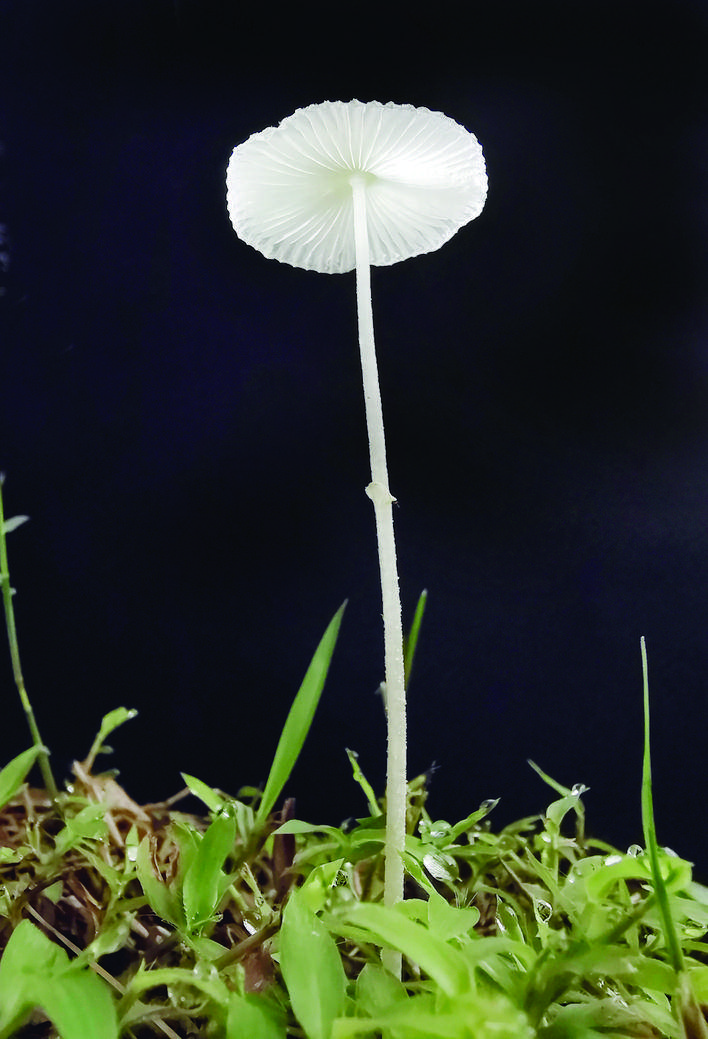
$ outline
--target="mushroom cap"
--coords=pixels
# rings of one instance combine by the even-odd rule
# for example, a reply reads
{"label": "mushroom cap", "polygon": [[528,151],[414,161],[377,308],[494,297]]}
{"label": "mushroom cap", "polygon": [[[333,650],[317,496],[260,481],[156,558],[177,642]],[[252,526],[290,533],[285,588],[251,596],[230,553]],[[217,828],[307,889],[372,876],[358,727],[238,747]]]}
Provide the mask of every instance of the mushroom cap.
{"label": "mushroom cap", "polygon": [[408,105],[353,100],[319,103],[298,110],[279,124],[251,136],[233,151],[227,169],[227,204],[231,221],[240,238],[266,256],[297,267],[328,273],[343,273],[356,268],[352,177],[357,175],[365,180],[367,225],[371,265],[383,266],[440,248],[462,226],[480,214],[487,195],[487,177],[482,149],[474,135],[444,114]]}

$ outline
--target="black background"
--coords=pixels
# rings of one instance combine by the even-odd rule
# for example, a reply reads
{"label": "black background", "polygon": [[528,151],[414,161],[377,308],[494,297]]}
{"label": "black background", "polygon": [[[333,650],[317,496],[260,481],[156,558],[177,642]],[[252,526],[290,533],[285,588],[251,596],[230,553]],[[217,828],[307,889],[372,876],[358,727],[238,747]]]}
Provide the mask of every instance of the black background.
{"label": "black background", "polygon": [[[6,472],[5,512],[32,516],[8,541],[24,674],[59,776],[86,753],[103,713],[123,703],[141,714],[112,740],[123,783],[138,800],[159,800],[179,789],[181,769],[229,792],[265,779],[281,725],[322,631],[342,600],[349,599],[328,683],[308,742],[288,788],[304,818],[334,822],[366,811],[343,750],[352,746],[377,790],[384,784],[385,727],[376,689],[383,674],[379,587],[355,321],[354,276],[308,273],[269,261],[237,239],[225,212],[224,173],[233,146],[306,104],[327,100],[390,100],[443,111],[479,136],[487,159],[490,187],[485,211],[438,252],[373,272],[375,320],[406,625],[423,586],[430,596],[409,697],[410,775],[438,763],[429,799],[432,815],[456,820],[487,798],[500,796],[495,825],[542,810],[553,796],[526,764],[529,757],[564,785],[584,782],[590,831],[623,847],[639,841],[642,731],[640,635],[648,641],[653,715],[655,797],[659,837],[708,875],[704,770],[708,681],[708,358],[706,288],[708,133],[704,72],[708,24],[705,2],[432,4],[422,15],[396,5],[252,5],[212,2],[6,0],[0,4],[1,126],[0,221],[5,228],[0,356],[0,468]],[[1,665],[3,761],[26,747],[28,740],[8,661]]]}

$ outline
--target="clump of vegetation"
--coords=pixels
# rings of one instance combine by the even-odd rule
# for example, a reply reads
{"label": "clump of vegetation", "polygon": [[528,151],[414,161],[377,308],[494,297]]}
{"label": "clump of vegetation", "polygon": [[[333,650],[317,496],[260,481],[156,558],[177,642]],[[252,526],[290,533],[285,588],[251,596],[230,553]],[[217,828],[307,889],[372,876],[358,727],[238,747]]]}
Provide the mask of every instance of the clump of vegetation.
{"label": "clump of vegetation", "polygon": [[[645,661],[645,754],[642,803],[646,846],[620,850],[586,836],[582,785],[569,790],[532,766],[555,795],[545,811],[495,832],[490,825],[491,800],[455,824],[431,818],[426,809],[428,775],[409,782],[406,794],[405,899],[394,906],[383,905],[386,806],[364,777],[353,751],[348,752],[363,814],[337,828],[295,819],[292,800],[278,800],[303,745],[322,690],[345,606],[330,621],[287,717],[264,790],[245,788],[232,797],[187,774],[183,791],[165,803],[137,805],[110,772],[95,771],[110,734],[137,713],[121,707],[107,714],[85,760],[74,763],[72,782],[60,791],[52,779],[42,790],[28,786],[25,779],[38,759],[52,775],[34,722],[33,745],[0,770],[0,1038],[145,1039],[150,1036],[215,1039],[347,1039],[354,1036],[394,1039],[587,1039],[595,1036],[646,1039],[705,1039],[708,998],[708,889],[693,881],[690,864],[657,844],[652,815],[646,665]],[[4,521],[0,489],[0,570],[15,677],[24,703],[29,704],[19,664],[4,537],[20,519]],[[393,950],[402,955],[402,978],[386,968],[382,953]],[[205,806],[201,815],[182,812],[177,805],[189,793]],[[422,601],[405,650],[410,670],[422,611]]]}

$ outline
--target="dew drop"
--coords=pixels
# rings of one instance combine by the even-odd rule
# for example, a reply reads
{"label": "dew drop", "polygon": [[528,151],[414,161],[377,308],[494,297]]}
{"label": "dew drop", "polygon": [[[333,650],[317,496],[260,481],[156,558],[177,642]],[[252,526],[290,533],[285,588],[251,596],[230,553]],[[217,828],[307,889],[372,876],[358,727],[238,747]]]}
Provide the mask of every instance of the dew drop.
{"label": "dew drop", "polygon": [[534,910],[538,921],[542,923],[547,923],[553,912],[552,906],[547,902],[537,898],[534,902]]}

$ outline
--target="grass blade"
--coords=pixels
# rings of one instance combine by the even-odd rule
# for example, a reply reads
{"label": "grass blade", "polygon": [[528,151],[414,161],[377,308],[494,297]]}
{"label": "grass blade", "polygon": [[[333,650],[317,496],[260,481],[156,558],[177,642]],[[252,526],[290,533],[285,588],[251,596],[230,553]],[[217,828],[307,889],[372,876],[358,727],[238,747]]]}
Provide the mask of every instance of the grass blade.
{"label": "grass blade", "polygon": [[668,894],[660,868],[653,805],[651,768],[648,664],[645,640],[642,635],[640,642],[641,646],[643,674],[644,722],[644,744],[641,801],[642,823],[645,843],[650,862],[654,889],[664,926],[665,938],[673,968],[679,974],[684,968],[683,954],[678,939],[669,904]]}
{"label": "grass blade", "polygon": [[12,531],[24,517],[18,517],[5,521],[2,493],[4,474],[0,472],[0,584],[14,678],[34,745],[38,750],[38,760],[46,788],[52,800],[56,802],[58,792],[49,761],[48,751],[41,738],[29,697],[26,690],[21,666],[12,598],[14,593],[10,581],[6,541],[6,534]]}
{"label": "grass blade", "polygon": [[345,601],[331,620],[316,650],[301,686],[292,705],[281,734],[256,818],[256,826],[261,825],[265,822],[290,775],[304,743],[323,689],[346,603]]}
{"label": "grass blade", "polygon": [[21,753],[11,760],[0,772],[0,809],[4,808],[15,795],[23,783],[34,762],[40,753],[46,752],[46,748],[35,746]]}
{"label": "grass blade", "polygon": [[242,1039],[246,1036],[256,1039],[286,1039],[286,1026],[276,1006],[266,1000],[263,996],[250,994],[243,996],[232,992],[229,1003],[226,1032],[226,1039]]}
{"label": "grass blade", "polygon": [[463,994],[471,989],[471,981],[469,971],[461,953],[422,925],[406,917],[399,909],[375,903],[360,902],[352,905],[333,920],[333,928],[339,920],[346,924],[350,924],[377,939],[382,945],[394,948],[422,967],[437,983],[446,995],[453,997]]}
{"label": "grass blade", "polygon": [[48,938],[28,920],[21,920],[11,935],[0,963],[0,1039],[10,1039],[35,1007],[41,1007],[57,1028],[63,1039],[118,1039],[118,1028],[115,1008],[107,986],[90,969],[71,963],[66,952]]}
{"label": "grass blade", "polygon": [[119,707],[109,712],[103,717],[99,731],[83,764],[85,771],[90,772],[93,766],[95,759],[99,753],[110,753],[112,749],[105,745],[106,738],[121,725],[137,716],[138,711],[134,709],[128,709],[124,707]]}
{"label": "grass blade", "polygon": [[216,816],[200,841],[196,855],[185,876],[183,886],[183,904],[188,926],[193,931],[210,920],[218,911],[219,903],[229,882],[223,870],[224,862],[233,850],[236,837],[236,823],[233,813],[227,808]]}
{"label": "grass blade", "polygon": [[644,722],[644,745],[641,802],[643,833],[651,868],[652,881],[663,924],[665,939],[671,964],[677,976],[677,986],[674,1010],[681,1023],[684,1035],[693,1039],[708,1039],[708,1026],[698,1004],[689,975],[686,970],[683,952],[671,911],[668,892],[660,867],[653,806],[652,781],[651,770],[648,665],[645,639],[643,635],[640,640],[643,672]]}
{"label": "grass blade", "polygon": [[419,598],[410,630],[403,643],[405,684],[407,689],[410,678],[423,616],[427,602],[428,589],[424,589]]}
{"label": "grass blade", "polygon": [[340,955],[334,940],[323,923],[306,904],[301,892],[295,889],[291,894],[283,914],[280,936],[280,964],[294,1012],[309,1039],[330,1039],[333,1020],[343,1011],[347,982]]}

